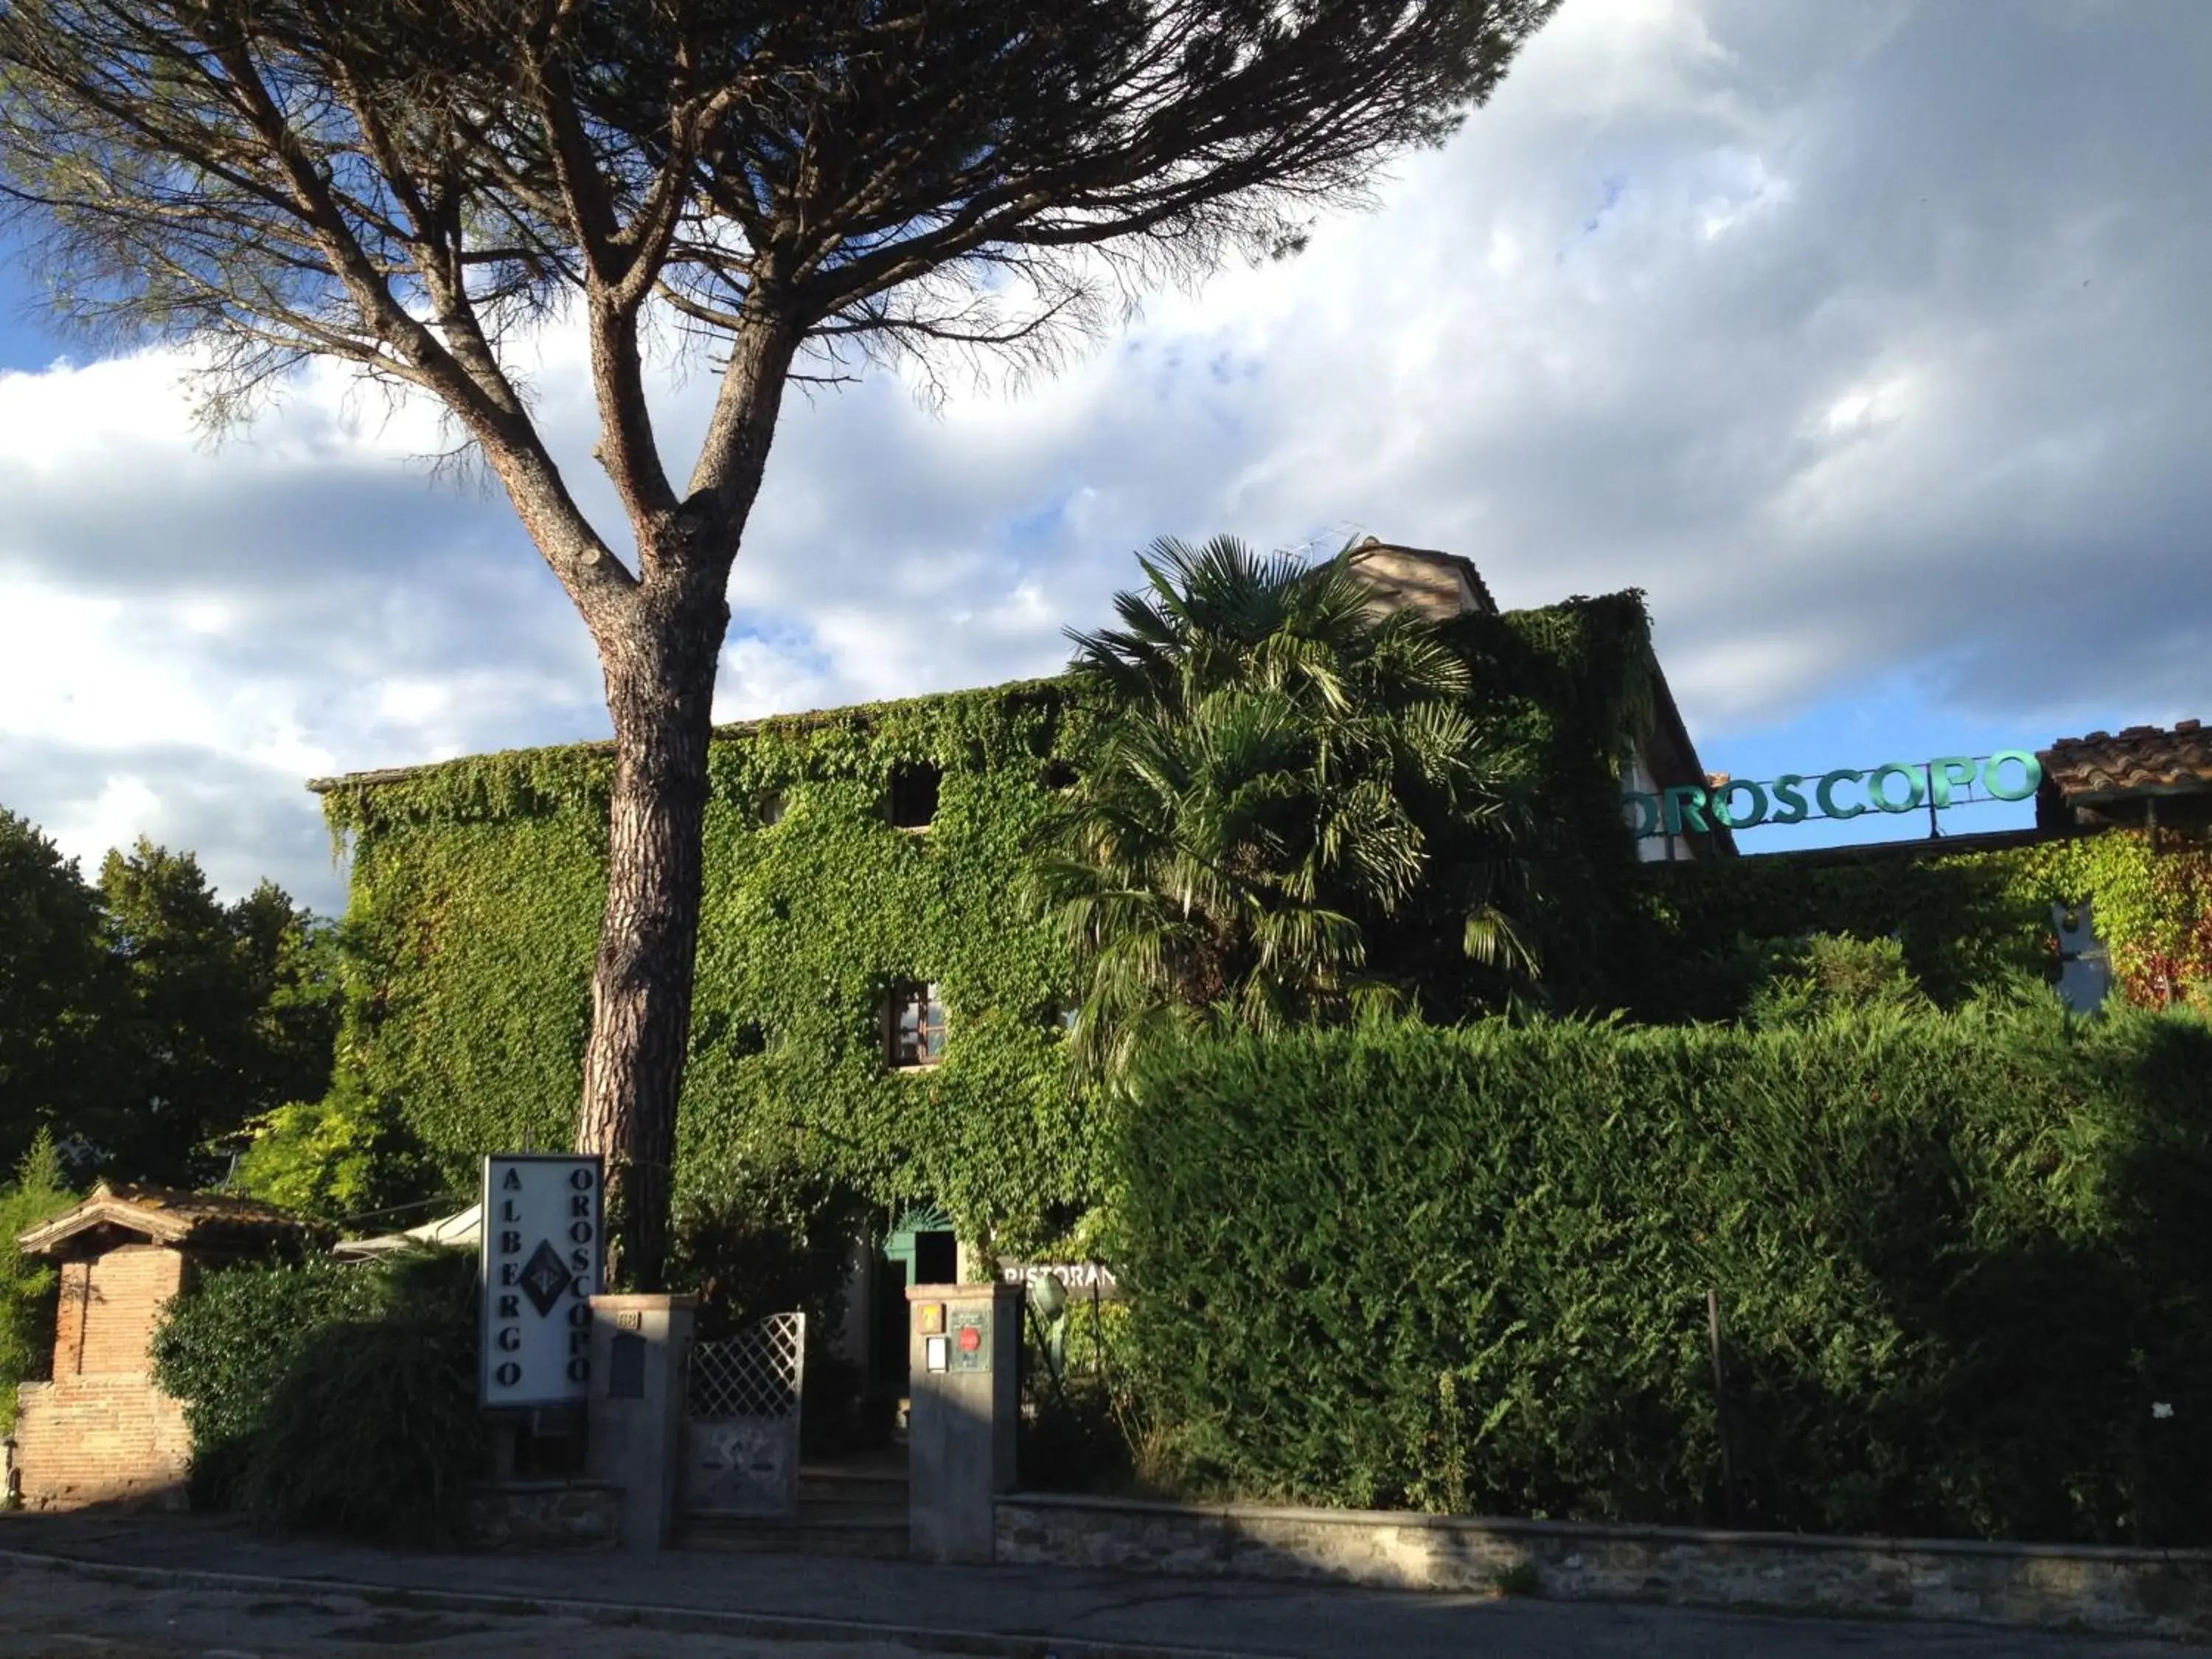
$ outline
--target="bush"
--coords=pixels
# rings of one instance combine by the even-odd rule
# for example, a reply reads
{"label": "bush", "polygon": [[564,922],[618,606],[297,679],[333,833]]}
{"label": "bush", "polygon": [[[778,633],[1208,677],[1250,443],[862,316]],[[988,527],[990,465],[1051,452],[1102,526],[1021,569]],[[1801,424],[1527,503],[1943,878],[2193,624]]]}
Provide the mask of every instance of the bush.
{"label": "bush", "polygon": [[339,1224],[359,1217],[388,1214],[435,1198],[444,1183],[392,1103],[364,1097],[350,1073],[342,1072],[325,1097],[319,1101],[289,1103],[247,1123],[252,1137],[233,1173],[237,1189],[301,1213]]}
{"label": "bush", "polygon": [[475,1257],[462,1251],[423,1250],[362,1271],[374,1282],[380,1303],[369,1315],[327,1324],[282,1379],[267,1401],[242,1484],[243,1508],[258,1521],[283,1529],[328,1531],[386,1542],[445,1541],[459,1533],[470,1485],[484,1469],[486,1438],[477,1399]]}
{"label": "bush", "polygon": [[64,1181],[59,1156],[50,1133],[40,1130],[22,1158],[13,1186],[0,1188],[0,1437],[14,1431],[18,1383],[43,1376],[49,1367],[54,1325],[55,1272],[48,1263],[22,1255],[15,1245],[19,1235],[76,1202]]}
{"label": "bush", "polygon": [[[1146,1072],[1118,1140],[1134,1342],[1147,1402],[1172,1432],[1186,1479],[1267,1498],[1584,1519],[1744,1524],[1784,1529],[2171,1544],[2212,1541],[2212,1492],[2188,1477],[2212,1452],[2212,1025],[2186,1015],[2070,1022],[2051,1001],[1944,1015],[1860,1009],[1773,1030],[1492,1023],[1458,1030],[1393,1027],[1194,1047]],[[1705,1312],[1717,1291],[1725,1340],[1726,1413],[1717,1410]],[[1723,1482],[1723,1419],[1736,1480]]]}
{"label": "bush", "polygon": [[1901,1014],[1930,1012],[1933,1008],[1908,964],[1902,944],[1893,938],[1861,939],[1841,934],[1820,933],[1755,947],[1763,972],[1750,999],[1746,1016],[1753,1025],[1770,1027],[1810,1023],[1836,1013],[1882,1010]]}
{"label": "bush", "polygon": [[248,1265],[211,1273],[174,1304],[154,1341],[155,1380],[182,1403],[192,1441],[192,1497],[200,1507],[240,1509],[258,1521],[283,1528],[324,1529],[382,1540],[422,1540],[449,1534],[458,1522],[469,1480],[480,1472],[485,1443],[476,1401],[475,1259],[469,1252],[425,1249],[360,1267],[314,1257],[296,1265]]}

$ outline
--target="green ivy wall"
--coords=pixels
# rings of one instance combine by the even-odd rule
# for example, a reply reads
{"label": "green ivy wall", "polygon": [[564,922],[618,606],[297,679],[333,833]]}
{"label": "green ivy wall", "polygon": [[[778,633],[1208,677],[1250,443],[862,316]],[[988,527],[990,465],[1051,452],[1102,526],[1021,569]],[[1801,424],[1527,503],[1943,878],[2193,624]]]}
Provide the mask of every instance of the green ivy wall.
{"label": "green ivy wall", "polygon": [[2212,853],[2164,833],[2157,844],[2142,830],[2116,830],[1980,852],[1948,852],[1939,842],[1903,855],[1897,848],[1809,857],[1750,857],[1703,865],[1650,866],[1641,874],[1644,910],[1656,925],[1643,945],[1652,950],[1622,999],[1643,1017],[1664,1019],[1729,1018],[1748,986],[1730,982],[1729,952],[1735,943],[1824,932],[1899,939],[1916,977],[1939,1003],[1950,1006],[2013,973],[2045,974],[2056,966],[2051,908],[2088,901],[2123,994],[2140,1006],[2204,999],[2212,989]]}
{"label": "green ivy wall", "polygon": [[[1048,680],[757,723],[717,734],[691,1060],[679,1120],[678,1206],[721,1200],[765,1182],[842,1186],[884,1212],[927,1198],[947,1208],[966,1235],[1012,1252],[1064,1243],[1099,1201],[1105,1179],[1098,1097],[1069,1085],[1059,1014],[1074,1000],[1071,963],[1018,890],[1025,848],[1068,769],[1080,767],[1099,712]],[[342,782],[325,794],[329,821],[353,846],[349,978],[339,1086],[397,1114],[459,1191],[488,1149],[569,1145],[601,898],[609,752],[580,746],[501,754]],[[1624,901],[1635,870],[1609,758],[1648,706],[1648,633],[1639,595],[1627,594],[1462,623],[1458,640],[1475,665],[1486,723],[1552,803],[1559,884],[1593,903]],[[950,1012],[946,1059],[924,1072],[888,1070],[878,1020],[883,992],[896,978],[938,982]],[[921,763],[943,769],[938,813],[926,833],[894,829],[881,807],[894,769]]]}

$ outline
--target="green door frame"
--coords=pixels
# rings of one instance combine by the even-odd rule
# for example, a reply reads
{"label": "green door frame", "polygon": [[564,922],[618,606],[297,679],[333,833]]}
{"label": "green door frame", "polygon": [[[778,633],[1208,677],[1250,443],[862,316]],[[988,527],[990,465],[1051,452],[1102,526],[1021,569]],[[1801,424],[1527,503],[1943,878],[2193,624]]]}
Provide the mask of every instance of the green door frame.
{"label": "green door frame", "polygon": [[899,1214],[877,1250],[874,1287],[877,1302],[871,1372],[876,1388],[903,1395],[907,1392],[908,1372],[905,1289],[916,1281],[918,1236],[927,1233],[955,1233],[953,1219],[933,1203],[913,1206]]}

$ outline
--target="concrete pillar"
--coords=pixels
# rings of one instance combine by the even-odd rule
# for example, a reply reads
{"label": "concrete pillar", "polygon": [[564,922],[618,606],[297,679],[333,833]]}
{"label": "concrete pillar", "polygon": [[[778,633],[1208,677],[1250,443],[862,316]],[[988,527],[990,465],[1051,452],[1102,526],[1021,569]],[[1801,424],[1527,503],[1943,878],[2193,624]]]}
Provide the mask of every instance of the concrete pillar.
{"label": "concrete pillar", "polygon": [[696,1296],[666,1294],[604,1294],[590,1297],[592,1314],[586,1463],[588,1478],[619,1485],[623,1490],[622,1542],[628,1550],[647,1552],[665,1548],[672,1529],[683,1460],[688,1355],[697,1306]]}
{"label": "concrete pillar", "polygon": [[1015,1488],[1022,1334],[1023,1287],[986,1283],[908,1286],[910,1358],[908,1455],[911,1553],[919,1559],[948,1562],[990,1562],[994,1553],[995,1496]]}

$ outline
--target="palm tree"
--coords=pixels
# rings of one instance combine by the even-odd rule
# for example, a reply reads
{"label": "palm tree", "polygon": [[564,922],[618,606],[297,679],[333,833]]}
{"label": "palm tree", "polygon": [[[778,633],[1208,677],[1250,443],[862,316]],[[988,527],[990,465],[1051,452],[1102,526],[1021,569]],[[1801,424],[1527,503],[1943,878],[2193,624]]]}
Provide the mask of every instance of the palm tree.
{"label": "palm tree", "polygon": [[[1382,614],[1344,555],[1315,566],[1220,536],[1199,547],[1163,538],[1139,558],[1148,589],[1116,596],[1120,628],[1076,634],[1072,677],[1102,696],[1112,710],[1093,763],[1051,822],[1032,881],[1074,952],[1084,983],[1075,1038],[1080,1066],[1118,1075],[1137,1051],[1166,1030],[1241,1028],[1261,1032],[1418,1000],[1418,988],[1378,961],[1378,945],[1435,930],[1439,900],[1450,906],[1456,946],[1510,982],[1526,985],[1536,973],[1524,905],[1512,903],[1514,860],[1479,855],[1518,844],[1528,817],[1467,710],[1468,666],[1433,626],[1407,613]],[[1446,842],[1465,854],[1440,872],[1434,854]]]}

